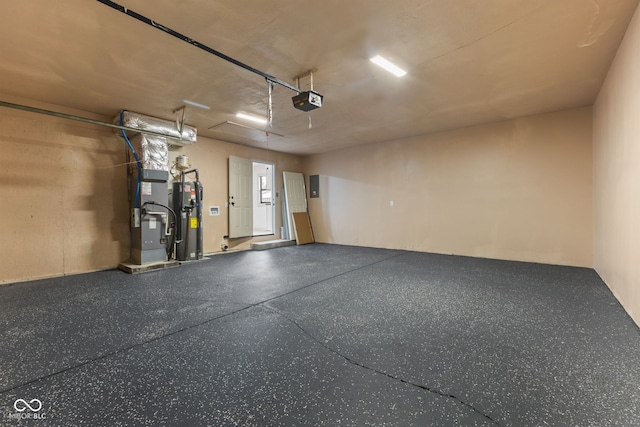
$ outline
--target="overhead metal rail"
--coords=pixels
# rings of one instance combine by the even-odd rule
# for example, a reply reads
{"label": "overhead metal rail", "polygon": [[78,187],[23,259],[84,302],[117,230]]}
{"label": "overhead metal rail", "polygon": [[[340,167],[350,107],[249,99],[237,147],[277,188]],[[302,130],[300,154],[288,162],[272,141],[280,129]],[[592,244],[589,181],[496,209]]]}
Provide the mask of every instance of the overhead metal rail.
{"label": "overhead metal rail", "polygon": [[10,108],[46,115],[93,124],[128,131],[151,135],[159,136],[176,141],[186,141],[182,138],[158,132],[129,127],[101,121],[79,116],[42,109],[19,104],[11,103],[0,100],[0,106]]}
{"label": "overhead metal rail", "polygon": [[268,81],[280,85],[298,93],[302,92],[300,89],[288,83],[237,60],[178,32],[172,29],[154,21],[147,17],[129,9],[119,4],[109,0],[96,0],[99,2],[146,24],[205,51],[211,54],[227,61],[235,65],[258,75],[264,78]]}

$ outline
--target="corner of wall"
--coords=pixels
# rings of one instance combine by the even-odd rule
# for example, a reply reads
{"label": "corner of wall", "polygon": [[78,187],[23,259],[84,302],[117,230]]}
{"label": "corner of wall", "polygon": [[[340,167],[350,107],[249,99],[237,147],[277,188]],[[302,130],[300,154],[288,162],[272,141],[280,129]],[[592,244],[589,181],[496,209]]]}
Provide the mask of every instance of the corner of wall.
{"label": "corner of wall", "polygon": [[594,160],[593,174],[594,178],[594,268],[636,323],[640,326],[640,230],[640,145],[637,143],[640,137],[640,90],[634,90],[640,88],[640,58],[637,53],[640,48],[640,7],[635,13],[610,68],[594,105],[594,128],[593,132]]}

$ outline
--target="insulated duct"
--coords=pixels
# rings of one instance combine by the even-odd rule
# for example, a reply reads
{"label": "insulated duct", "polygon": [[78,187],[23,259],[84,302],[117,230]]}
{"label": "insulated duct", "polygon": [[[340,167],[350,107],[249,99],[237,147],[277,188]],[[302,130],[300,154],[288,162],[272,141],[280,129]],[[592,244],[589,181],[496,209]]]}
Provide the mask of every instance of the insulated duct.
{"label": "insulated duct", "polygon": [[[128,111],[124,111],[122,117],[122,125],[128,128],[154,132],[154,137],[159,134],[162,134],[172,138],[169,144],[182,146],[182,145],[195,143],[197,139],[197,128],[186,125],[182,125],[182,133],[175,122]],[[116,122],[120,123],[120,118],[118,115]],[[174,138],[179,138],[179,141],[175,141]],[[130,136],[129,131],[126,135]]]}
{"label": "insulated duct", "polygon": [[169,159],[168,146],[166,138],[152,135],[139,134],[129,139],[131,142],[139,156],[142,168],[148,170],[169,171]]}

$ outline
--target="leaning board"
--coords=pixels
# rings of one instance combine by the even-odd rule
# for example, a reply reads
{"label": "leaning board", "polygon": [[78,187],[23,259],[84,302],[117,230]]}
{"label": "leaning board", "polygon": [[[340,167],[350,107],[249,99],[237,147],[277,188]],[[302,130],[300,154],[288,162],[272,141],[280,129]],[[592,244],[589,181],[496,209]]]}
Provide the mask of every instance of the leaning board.
{"label": "leaning board", "polygon": [[314,239],[309,216],[307,212],[296,212],[292,214],[293,219],[293,223],[295,231],[296,241],[297,245],[312,243],[314,242]]}

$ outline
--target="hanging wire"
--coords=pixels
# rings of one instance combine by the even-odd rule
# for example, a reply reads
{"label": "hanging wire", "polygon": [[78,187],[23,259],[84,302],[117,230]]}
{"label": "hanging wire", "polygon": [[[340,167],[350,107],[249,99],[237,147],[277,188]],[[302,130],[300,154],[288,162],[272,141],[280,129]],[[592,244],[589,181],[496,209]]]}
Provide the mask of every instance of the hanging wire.
{"label": "hanging wire", "polygon": [[[313,91],[313,82],[314,84],[313,77],[313,71],[309,71],[310,79],[310,90]],[[309,123],[308,128],[311,129],[313,128],[311,115],[309,112]]]}
{"label": "hanging wire", "polygon": [[[136,192],[134,206],[135,208],[139,208],[140,194],[142,174],[142,165],[138,155],[135,150],[128,137],[124,129],[120,129],[122,135],[127,145],[135,160],[137,167],[137,179]],[[123,118],[124,110],[121,110],[119,115],[120,123],[120,127],[124,126]]]}
{"label": "hanging wire", "polygon": [[112,169],[124,166],[134,165],[138,163],[134,160],[135,161],[130,161],[113,165],[103,166],[95,166],[96,169]]}

